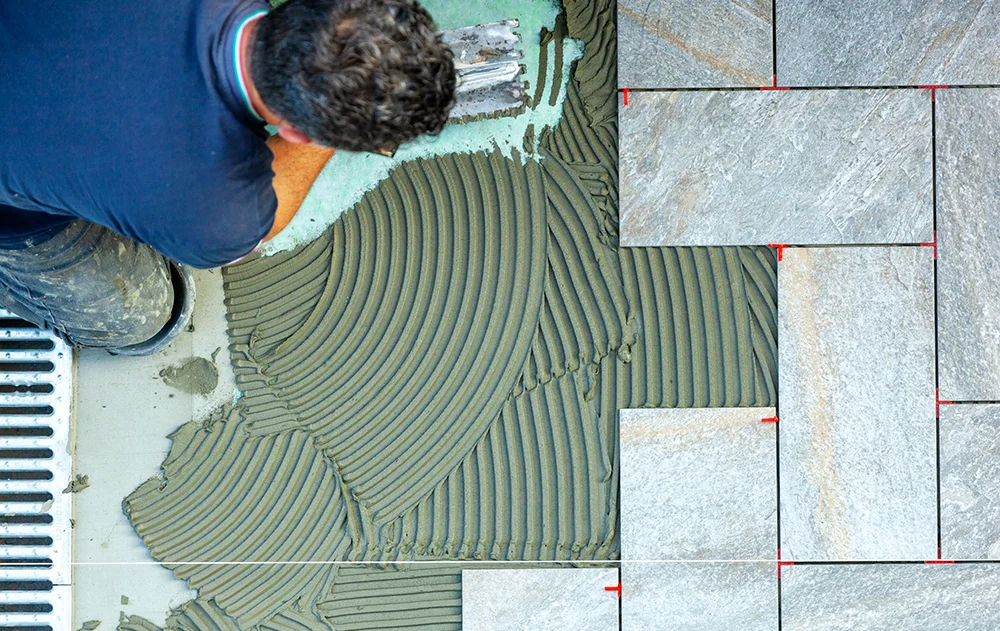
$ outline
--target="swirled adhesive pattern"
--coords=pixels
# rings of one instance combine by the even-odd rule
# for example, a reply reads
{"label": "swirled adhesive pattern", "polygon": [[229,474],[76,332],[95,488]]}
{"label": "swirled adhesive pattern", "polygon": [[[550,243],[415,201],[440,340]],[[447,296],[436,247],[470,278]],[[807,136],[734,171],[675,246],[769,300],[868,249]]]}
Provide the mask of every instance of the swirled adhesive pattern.
{"label": "swirled adhesive pattern", "polygon": [[[417,560],[603,561],[618,558],[618,411],[626,407],[773,406],[776,380],[776,260],[768,248],[618,248],[615,4],[609,0],[566,0],[564,19],[549,36],[547,54],[557,55],[562,35],[584,41],[584,52],[566,86],[563,116],[555,128],[538,129],[538,154],[505,158],[497,152],[449,155],[402,164],[312,244],[224,269],[232,360],[243,399],[209,423],[186,426],[177,433],[163,471],[128,497],[125,510],[155,557],[199,591],[199,597],[172,613],[167,628],[211,631],[337,629],[460,629],[460,570],[402,563]],[[400,562],[390,566],[186,566],[179,562],[193,558],[276,559],[290,549],[313,560]],[[121,624],[127,631],[155,631],[134,615]]]}

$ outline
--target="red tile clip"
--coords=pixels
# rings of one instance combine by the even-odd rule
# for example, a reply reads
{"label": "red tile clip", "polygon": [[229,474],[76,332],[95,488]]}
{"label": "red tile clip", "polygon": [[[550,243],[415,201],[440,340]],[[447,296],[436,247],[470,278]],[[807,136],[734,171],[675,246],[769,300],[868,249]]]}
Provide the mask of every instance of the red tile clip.
{"label": "red tile clip", "polygon": [[624,104],[626,107],[629,103],[629,88],[624,88],[623,91],[623,96]]}
{"label": "red tile clip", "polygon": [[776,416],[773,417],[769,417],[761,419],[761,422],[766,423],[778,423],[780,419]]}
{"label": "red tile clip", "polygon": [[953,564],[956,562],[953,560],[946,560],[942,559],[941,549],[939,546],[937,549],[937,559],[925,561],[925,564],[930,565],[936,565]]}
{"label": "red tile clip", "polygon": [[620,582],[617,586],[604,586],[604,590],[608,592],[617,592],[618,598],[621,599],[622,586]]}
{"label": "red tile clip", "polygon": [[795,562],[789,561],[781,561],[781,550],[779,547],[777,550],[777,575],[778,579],[782,579],[782,567],[793,566]]}
{"label": "red tile clip", "polygon": [[937,234],[936,229],[933,233],[933,242],[922,243],[919,245],[933,248],[933,259],[936,260],[938,259],[938,255]]}
{"label": "red tile clip", "polygon": [[785,244],[769,243],[768,246],[777,249],[777,260],[780,261],[783,259],[783,249],[789,246]]}
{"label": "red tile clip", "polygon": [[950,87],[948,85],[934,84],[928,85],[922,85],[916,86],[920,89],[930,89],[931,93],[932,102],[935,102],[936,98],[936,90],[941,89],[946,89]]}
{"label": "red tile clip", "polygon": [[935,388],[935,417],[940,419],[940,406],[953,404],[955,402],[948,400],[941,400],[939,388]]}
{"label": "red tile clip", "polygon": [[772,77],[772,85],[759,88],[762,91],[785,91],[790,90],[790,87],[784,86],[779,87],[777,81],[777,76],[775,73]]}

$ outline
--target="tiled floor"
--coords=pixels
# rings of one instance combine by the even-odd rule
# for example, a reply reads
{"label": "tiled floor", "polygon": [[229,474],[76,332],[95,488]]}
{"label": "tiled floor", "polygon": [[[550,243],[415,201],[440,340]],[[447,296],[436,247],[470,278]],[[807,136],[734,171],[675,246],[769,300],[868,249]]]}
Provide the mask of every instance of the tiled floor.
{"label": "tiled floor", "polygon": [[586,631],[605,631],[618,625],[618,606],[616,594],[604,588],[618,585],[619,579],[617,568],[555,568],[551,569],[502,569],[462,570],[462,628],[466,631],[559,631],[563,630]]}
{"label": "tiled floor", "polygon": [[778,270],[781,529],[781,547],[786,558],[817,560],[927,559],[936,554],[936,505],[933,258],[930,248],[908,247],[797,248],[786,251]]}
{"label": "tiled floor", "polygon": [[[776,0],[773,7],[714,1],[696,10],[679,1],[642,4],[619,0],[621,236],[624,246],[772,245],[778,249],[779,358],[776,457],[763,473],[757,444],[723,411],[623,411],[621,423],[623,629],[972,630],[1000,628],[1000,360],[1000,232],[1000,1],[918,0],[912,2]],[[757,532],[760,488],[773,492],[775,563],[747,562],[747,532]],[[771,59],[773,82],[761,88],[759,62]],[[769,55],[756,49],[762,28],[772,26]]]}
{"label": "tiled floor", "polygon": [[619,56],[619,85],[623,87],[669,87],[673,88],[763,86],[770,84],[772,69],[772,5],[770,0],[752,0],[745,2],[730,0],[710,0],[702,2],[686,2],[682,0],[620,0],[618,4]]}
{"label": "tiled floor", "polygon": [[1000,560],[1000,450],[1000,405],[995,404],[945,405],[941,411],[941,518],[942,554],[949,558]]}
{"label": "tiled floor", "polygon": [[622,631],[649,631],[662,629],[672,631],[721,631],[778,629],[778,593],[773,564],[756,562],[738,563],[715,562],[705,563],[661,563],[638,562],[622,564]]}
{"label": "tiled floor", "polygon": [[996,35],[1000,26],[1000,3],[993,0],[914,0],[906,2],[879,0],[777,0],[777,63],[782,84],[800,86],[885,86],[931,84],[991,84],[1000,82],[1000,42]]}
{"label": "tiled floor", "polygon": [[784,570],[782,580],[782,630],[789,631],[974,631],[997,629],[1000,623],[1000,565],[986,564],[924,565],[920,564],[883,564],[875,565],[795,566]]}
{"label": "tiled floor", "polygon": [[937,100],[938,182],[938,233],[940,256],[938,270],[939,306],[940,382],[942,399],[951,400],[1000,400],[1000,302],[996,298],[1000,282],[1000,263],[995,253],[1000,238],[1000,223],[997,219],[1000,202],[1000,181],[997,177],[997,168],[1000,163],[1000,89],[953,90],[941,91]]}
{"label": "tiled floor", "polygon": [[774,408],[732,408],[728,409],[666,409],[622,410],[620,417],[622,558],[629,560],[662,560],[775,559],[776,515],[775,425],[761,421],[775,416]]}
{"label": "tiled floor", "polygon": [[931,147],[931,114],[928,95],[915,90],[771,91],[638,92],[630,95],[630,105],[620,108],[621,245],[628,246],[911,243],[931,241],[933,217]]}

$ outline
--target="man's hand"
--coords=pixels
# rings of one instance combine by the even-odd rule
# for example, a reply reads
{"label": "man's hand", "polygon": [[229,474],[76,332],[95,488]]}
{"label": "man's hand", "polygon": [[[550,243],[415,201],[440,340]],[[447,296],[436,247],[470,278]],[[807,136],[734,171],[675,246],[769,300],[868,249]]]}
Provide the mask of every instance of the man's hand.
{"label": "man's hand", "polygon": [[299,209],[313,183],[329,159],[334,154],[334,150],[310,144],[298,144],[289,142],[276,135],[266,142],[274,155],[272,167],[274,173],[273,186],[277,197],[278,205],[273,227],[263,241],[269,240],[286,227]]}

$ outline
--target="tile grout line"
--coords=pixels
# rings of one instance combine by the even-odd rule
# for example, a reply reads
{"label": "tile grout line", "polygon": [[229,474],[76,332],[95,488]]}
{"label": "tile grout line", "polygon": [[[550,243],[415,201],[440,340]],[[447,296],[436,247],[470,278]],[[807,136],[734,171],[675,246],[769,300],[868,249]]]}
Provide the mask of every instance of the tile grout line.
{"label": "tile grout line", "polygon": [[936,540],[937,560],[942,558],[941,482],[940,412],[940,383],[939,374],[940,370],[938,298],[938,261],[937,216],[937,176],[936,105],[935,90],[931,88],[931,144],[932,178],[931,186],[932,202],[933,258],[933,282],[934,294],[933,298],[934,320],[934,376],[935,398],[935,453],[936,475]]}
{"label": "tile grout line", "polygon": [[[778,72],[777,65],[777,0],[772,0],[772,8],[771,12],[772,26],[772,75],[774,87],[777,87],[777,76]],[[780,628],[780,620],[779,622],[779,630]]]}
{"label": "tile grout line", "polygon": [[780,432],[781,428],[780,395],[780,328],[777,321],[781,314],[778,308],[780,297],[779,291],[780,285],[778,277],[780,270],[781,248],[776,248],[775,277],[776,332],[775,343],[777,377],[775,381],[775,398],[774,403],[775,415],[778,420],[775,429],[776,505],[777,569],[777,599],[778,631],[782,631],[782,592],[781,569],[781,501],[780,472]]}
{"label": "tile grout line", "polygon": [[937,565],[941,564],[954,565],[1000,565],[1000,559],[962,559],[936,560],[920,560],[907,559],[903,560],[841,560],[843,561],[825,560],[795,561],[795,566],[850,566],[873,565]]}
{"label": "tile grout line", "polygon": [[[909,90],[966,89],[995,89],[1000,88],[1000,84],[929,85],[919,84],[881,85],[794,86],[779,86],[775,84],[770,86],[727,86],[705,87],[640,87],[618,88],[619,93],[627,89],[637,93],[706,92],[745,92],[768,91],[872,91]],[[777,79],[775,74],[773,80]]]}
{"label": "tile grout line", "polygon": [[[621,631],[622,625],[625,625],[625,618],[622,612],[623,607],[622,604],[622,592],[624,588],[622,585],[622,565],[620,562],[618,565],[618,631]],[[621,500],[621,494],[617,497]],[[621,476],[619,472],[619,479]]]}
{"label": "tile grout line", "polygon": [[[495,566],[500,565],[566,565],[572,567],[592,564],[603,570],[610,566],[623,566],[630,563],[635,564],[774,564],[774,559],[692,559],[606,560],[570,559],[550,560],[484,560],[469,558],[434,560],[399,560],[323,561],[180,561],[172,564],[188,566],[273,566],[277,565],[366,567],[371,566],[418,565],[466,566],[478,564]],[[814,560],[783,561],[785,566],[870,565],[926,565],[928,560],[910,559],[878,559]],[[152,561],[145,562],[105,561],[101,562],[73,562],[72,566],[162,566],[160,562]],[[972,565],[1000,565],[1000,559],[959,558],[946,560],[949,564]],[[24,568],[24,564],[0,563],[0,568]]]}

